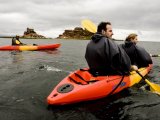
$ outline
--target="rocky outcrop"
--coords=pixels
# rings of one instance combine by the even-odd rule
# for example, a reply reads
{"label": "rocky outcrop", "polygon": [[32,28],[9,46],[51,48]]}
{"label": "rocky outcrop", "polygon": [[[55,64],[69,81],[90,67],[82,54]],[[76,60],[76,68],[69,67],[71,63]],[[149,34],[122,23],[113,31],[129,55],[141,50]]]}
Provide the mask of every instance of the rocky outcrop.
{"label": "rocky outcrop", "polygon": [[76,28],[73,29],[75,30],[65,30],[63,34],[59,35],[60,36],[56,38],[60,39],[90,39],[93,34],[94,33],[88,32],[90,31],[84,30],[84,29],[80,27],[76,27]]}
{"label": "rocky outcrop", "polygon": [[40,39],[44,38],[45,40],[46,37],[38,34],[33,30],[35,29],[27,28],[27,30],[25,31],[23,36],[21,37],[24,38],[36,39]]}

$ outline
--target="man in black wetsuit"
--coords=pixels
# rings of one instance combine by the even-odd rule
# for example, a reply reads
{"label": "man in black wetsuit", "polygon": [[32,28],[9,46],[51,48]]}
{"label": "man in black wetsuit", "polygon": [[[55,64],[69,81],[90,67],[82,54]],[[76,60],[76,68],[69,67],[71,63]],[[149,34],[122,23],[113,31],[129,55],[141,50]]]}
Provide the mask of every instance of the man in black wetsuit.
{"label": "man in black wetsuit", "polygon": [[[114,42],[112,38],[113,33],[111,23],[109,22],[102,22],[98,25],[97,32],[92,37],[90,42],[88,44],[86,50],[85,57],[88,64],[89,65],[90,73],[95,76],[119,74],[121,75],[128,74],[131,69],[131,63],[129,58],[125,51]],[[132,68],[134,69],[134,65]]]}

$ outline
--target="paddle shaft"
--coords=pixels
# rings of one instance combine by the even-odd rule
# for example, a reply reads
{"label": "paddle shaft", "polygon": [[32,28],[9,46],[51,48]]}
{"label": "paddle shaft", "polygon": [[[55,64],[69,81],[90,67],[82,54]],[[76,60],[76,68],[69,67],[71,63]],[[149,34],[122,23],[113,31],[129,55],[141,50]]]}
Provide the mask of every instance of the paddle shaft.
{"label": "paddle shaft", "polygon": [[142,76],[138,70],[135,71],[141,76],[143,80],[145,80],[144,76]]}
{"label": "paddle shaft", "polygon": [[155,93],[159,95],[160,95],[160,86],[157,84],[151,82],[143,77],[139,72],[140,71],[136,71],[142,78],[150,87],[150,90]]}

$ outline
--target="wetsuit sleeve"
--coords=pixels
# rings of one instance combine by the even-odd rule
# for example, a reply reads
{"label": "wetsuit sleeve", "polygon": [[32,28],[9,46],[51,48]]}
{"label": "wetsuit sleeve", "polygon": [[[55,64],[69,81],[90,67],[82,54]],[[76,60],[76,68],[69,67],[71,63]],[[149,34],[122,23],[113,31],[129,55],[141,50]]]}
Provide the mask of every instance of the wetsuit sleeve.
{"label": "wetsuit sleeve", "polygon": [[123,48],[119,47],[119,57],[121,64],[121,69],[125,71],[125,72],[129,72],[131,68],[131,62],[129,57],[126,52],[125,52]]}
{"label": "wetsuit sleeve", "polygon": [[117,67],[119,71],[123,74],[129,74],[131,67],[131,62],[129,57],[124,50],[120,47],[118,47],[119,51],[120,52],[116,55],[114,57],[112,61],[113,61],[113,65],[119,66]]}
{"label": "wetsuit sleeve", "polygon": [[146,67],[150,64],[152,64],[152,60],[151,57],[147,51],[143,48],[139,46],[136,46],[136,50],[138,61],[137,59],[138,63],[138,67]]}
{"label": "wetsuit sleeve", "polygon": [[126,53],[123,49],[113,42],[109,42],[108,44],[110,51],[109,49],[110,53],[109,52],[111,60],[112,68],[113,68],[117,71],[122,73],[123,74],[128,74],[130,70],[131,64],[131,63],[130,59]]}
{"label": "wetsuit sleeve", "polygon": [[12,45],[16,45],[16,38],[14,36],[12,39]]}

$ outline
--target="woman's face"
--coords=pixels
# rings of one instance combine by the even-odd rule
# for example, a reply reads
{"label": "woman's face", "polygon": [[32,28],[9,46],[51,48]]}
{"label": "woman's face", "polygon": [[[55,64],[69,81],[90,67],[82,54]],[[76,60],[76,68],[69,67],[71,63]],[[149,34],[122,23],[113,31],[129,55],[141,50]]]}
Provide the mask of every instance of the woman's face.
{"label": "woman's face", "polygon": [[137,35],[135,38],[131,40],[132,42],[136,44],[138,41]]}

